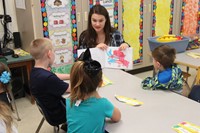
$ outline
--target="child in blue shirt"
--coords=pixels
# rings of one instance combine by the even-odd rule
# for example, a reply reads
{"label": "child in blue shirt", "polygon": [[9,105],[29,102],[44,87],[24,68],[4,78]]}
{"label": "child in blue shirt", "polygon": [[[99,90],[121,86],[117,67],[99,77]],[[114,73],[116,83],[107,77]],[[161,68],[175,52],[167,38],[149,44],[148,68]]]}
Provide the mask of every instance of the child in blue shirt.
{"label": "child in blue shirt", "polygon": [[176,52],[177,51],[173,48],[167,45],[161,45],[154,49],[152,53],[154,69],[155,70],[155,74],[153,77],[149,77],[145,78],[142,82],[142,88],[145,89],[155,90],[159,89],[164,90],[173,90],[179,93],[181,93],[182,90],[183,78],[181,69],[175,64],[174,63]]}
{"label": "child in blue shirt", "polygon": [[105,118],[107,117],[111,119],[112,121],[116,122],[120,120],[121,116],[121,114],[119,110],[115,107],[114,107],[112,103],[105,98],[101,97],[96,90],[99,87],[101,87],[103,81],[102,80],[102,71],[100,63],[92,59],[88,48],[86,51],[77,62],[75,62],[71,69],[70,78],[71,91],[70,96],[67,100],[66,98],[67,115],[68,133],[76,132],[77,133],[104,133],[105,131],[104,127],[105,123]]}

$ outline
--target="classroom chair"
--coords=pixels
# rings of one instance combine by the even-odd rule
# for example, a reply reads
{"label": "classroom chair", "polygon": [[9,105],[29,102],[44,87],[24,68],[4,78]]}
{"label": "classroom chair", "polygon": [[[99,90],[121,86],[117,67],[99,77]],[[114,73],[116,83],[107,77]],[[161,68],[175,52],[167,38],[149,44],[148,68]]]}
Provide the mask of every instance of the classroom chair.
{"label": "classroom chair", "polygon": [[187,72],[183,71],[182,70],[183,77],[187,82],[188,80],[188,78],[192,75]]}
{"label": "classroom chair", "polygon": [[192,89],[188,97],[189,98],[200,103],[200,85],[194,85],[192,88]]}
{"label": "classroom chair", "polygon": [[59,131],[59,125],[64,123],[56,123],[52,122],[51,118],[48,114],[46,109],[42,104],[42,102],[41,104],[37,98],[35,98],[35,101],[37,106],[39,110],[43,116],[42,120],[41,120],[35,133],[39,133],[40,130],[44,122],[45,119],[50,125],[54,127],[54,133],[58,133]]}
{"label": "classroom chair", "polygon": [[[8,91],[10,92],[8,92],[10,96],[11,100],[11,107],[13,112],[15,112],[16,110],[17,120],[18,121],[22,120],[20,119],[16,104],[14,96],[12,90],[12,86],[10,83],[8,87],[9,88]],[[7,65],[7,60],[4,56],[0,56],[0,62],[1,62]],[[12,104],[13,104],[15,109],[12,108]]]}

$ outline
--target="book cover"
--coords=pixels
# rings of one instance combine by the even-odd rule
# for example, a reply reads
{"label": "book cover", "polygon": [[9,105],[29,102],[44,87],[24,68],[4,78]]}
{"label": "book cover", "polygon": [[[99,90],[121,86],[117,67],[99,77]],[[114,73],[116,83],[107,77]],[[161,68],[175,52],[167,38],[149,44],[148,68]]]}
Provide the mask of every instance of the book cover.
{"label": "book cover", "polygon": [[[132,69],[133,67],[133,49],[130,47],[123,51],[119,50],[119,47],[108,47],[108,49],[106,50],[102,50],[98,48],[90,48],[90,52],[93,60],[95,60],[99,61],[103,69],[104,68],[109,68],[126,69]],[[79,55],[87,49],[81,49],[79,50],[78,51],[78,56],[81,56]]]}

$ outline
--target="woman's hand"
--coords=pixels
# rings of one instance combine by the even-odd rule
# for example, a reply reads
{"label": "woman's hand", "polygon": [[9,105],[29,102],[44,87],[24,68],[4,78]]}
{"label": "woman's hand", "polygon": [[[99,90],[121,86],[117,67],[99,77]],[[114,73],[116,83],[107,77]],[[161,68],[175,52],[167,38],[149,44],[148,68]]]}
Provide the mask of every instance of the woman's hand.
{"label": "woman's hand", "polygon": [[120,50],[124,50],[130,46],[126,43],[122,43],[119,48]]}
{"label": "woman's hand", "polygon": [[103,43],[99,43],[96,47],[102,49],[103,50],[105,50],[109,47],[107,45]]}

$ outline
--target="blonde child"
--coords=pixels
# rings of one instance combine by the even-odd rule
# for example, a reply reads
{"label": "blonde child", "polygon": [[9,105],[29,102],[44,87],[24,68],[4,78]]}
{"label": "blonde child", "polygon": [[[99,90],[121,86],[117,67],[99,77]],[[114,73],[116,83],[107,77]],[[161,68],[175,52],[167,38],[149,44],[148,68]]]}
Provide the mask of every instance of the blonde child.
{"label": "blonde child", "polygon": [[18,132],[15,126],[14,125],[13,119],[12,116],[12,112],[9,106],[4,102],[0,101],[0,132],[3,133],[18,133]]}
{"label": "blonde child", "polygon": [[55,74],[49,71],[48,68],[53,64],[55,57],[52,41],[49,39],[45,38],[41,38],[39,39],[33,40],[30,45],[30,53],[34,59],[35,63],[34,67],[31,72],[30,79],[30,87],[31,93],[40,103],[41,104],[46,107],[47,111],[47,112],[51,118],[53,123],[61,124],[66,122],[66,109],[63,105],[63,102],[65,105],[65,101],[62,97],[63,94],[68,91],[69,93],[69,88],[68,90],[69,85],[62,80]]}
{"label": "blonde child", "polygon": [[145,89],[158,90],[156,89],[167,90],[173,90],[179,92],[180,94],[182,90],[183,78],[181,69],[175,64],[174,63],[176,52],[177,51],[173,48],[167,45],[161,45],[153,50],[152,55],[153,59],[153,63],[155,72],[155,74],[153,77],[149,77],[145,78],[142,82],[142,88]]}
{"label": "blonde child", "polygon": [[86,51],[79,61],[75,62],[71,69],[70,78],[71,91],[70,98],[66,99],[67,115],[68,133],[74,132],[79,133],[104,133],[105,131],[104,127],[105,123],[105,118],[107,117],[111,119],[112,121],[116,122],[120,120],[121,116],[121,114],[119,110],[115,107],[114,107],[112,103],[105,98],[102,98],[98,93],[96,88],[101,87],[102,82],[102,71],[100,63],[94,60],[92,60],[90,54],[89,49],[86,50]]}

